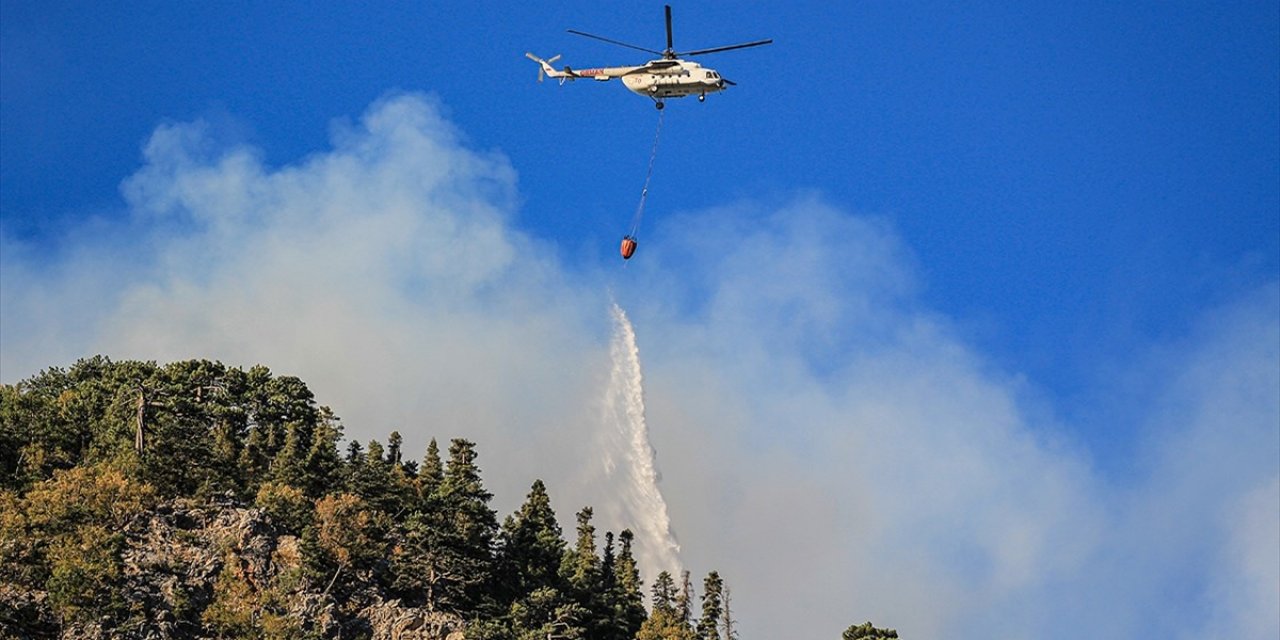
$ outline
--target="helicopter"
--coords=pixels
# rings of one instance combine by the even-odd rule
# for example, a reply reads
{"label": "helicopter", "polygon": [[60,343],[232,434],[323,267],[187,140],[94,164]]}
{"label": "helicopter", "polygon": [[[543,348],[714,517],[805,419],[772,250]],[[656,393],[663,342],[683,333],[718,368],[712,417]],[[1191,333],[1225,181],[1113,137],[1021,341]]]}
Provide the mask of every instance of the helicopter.
{"label": "helicopter", "polygon": [[722,91],[735,84],[712,69],[681,58],[772,44],[772,38],[739,44],[680,52],[675,51],[673,44],[671,5],[665,5],[666,47],[662,52],[572,29],[566,30],[570,33],[661,56],[642,65],[575,69],[566,66],[558,71],[551,65],[562,56],[557,55],[545,60],[528,52],[525,56],[539,64],[539,83],[546,77],[558,78],[561,83],[578,79],[592,79],[598,81],[621,79],[624,86],[632,92],[654,99],[656,109],[664,109],[664,99],[696,95],[701,103],[708,94]]}

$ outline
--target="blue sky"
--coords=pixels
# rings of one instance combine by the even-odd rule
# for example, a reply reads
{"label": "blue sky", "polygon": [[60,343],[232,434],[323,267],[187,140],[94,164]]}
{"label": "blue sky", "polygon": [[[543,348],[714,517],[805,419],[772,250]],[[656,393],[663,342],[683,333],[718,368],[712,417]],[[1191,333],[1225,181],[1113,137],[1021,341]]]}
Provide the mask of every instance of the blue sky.
{"label": "blue sky", "polygon": [[[1206,568],[1258,536],[1269,544],[1270,484],[1280,466],[1276,291],[1280,277],[1280,12],[1273,3],[683,3],[674,5],[676,47],[688,49],[772,37],[774,45],[702,58],[739,86],[705,101],[670,100],[637,257],[622,270],[615,250],[636,206],[657,114],[651,103],[613,83],[538,84],[525,50],[575,66],[630,64],[646,55],[564,33],[569,27],[659,49],[663,45],[662,4],[480,2],[463,10],[421,4],[155,3],[125,7],[3,0],[0,30],[1,381],[10,382],[102,349],[115,357],[215,357],[246,366],[259,361],[314,382],[358,437],[380,437],[422,407],[372,408],[332,370],[349,366],[373,378],[398,349],[359,342],[388,359],[315,361],[333,339],[316,323],[312,342],[281,350],[270,303],[331,276],[320,313],[350,333],[399,336],[409,317],[429,317],[424,359],[477,362],[440,377],[442,388],[475,394],[477,406],[444,414],[483,423],[506,413],[478,407],[498,388],[537,404],[549,425],[592,384],[591,354],[602,351],[608,316],[598,298],[611,289],[633,318],[645,363],[653,433],[687,550],[716,527],[693,520],[701,499],[723,505],[742,498],[695,487],[699,452],[716,434],[744,441],[720,468],[727,479],[758,459],[809,455],[843,445],[927,458],[958,432],[994,445],[976,452],[970,471],[1008,464],[1010,475],[970,484],[974,474],[913,466],[932,481],[866,489],[865,507],[888,523],[857,540],[888,554],[927,551],[891,595],[877,600],[861,582],[845,585],[870,611],[833,613],[913,628],[900,614],[946,593],[947,580],[989,579],[990,614],[1017,605],[1032,613],[1009,633],[1045,637],[1035,612],[1062,610],[1022,601],[1056,584],[1092,586],[1083,576],[1119,555],[1136,556],[1133,572],[1179,581],[1177,606],[1190,602],[1204,623],[1231,615],[1211,595],[1248,578]],[[1061,567],[1028,550],[1031,579],[991,558],[998,523],[1025,522],[1027,532],[1056,530],[1038,503],[1059,504],[1106,540]],[[1124,514],[1133,506],[1163,517],[1220,517],[1220,509],[1262,509],[1261,526],[1136,554],[1145,530]],[[375,212],[383,198],[450,210],[447,225],[396,216],[356,224],[312,201],[316,223],[286,183],[295,180]],[[1240,476],[1173,472],[1186,450],[1215,450],[1230,435]],[[1164,605],[1164,590],[1118,578],[1141,602],[1103,629],[1140,629]],[[786,488],[856,485],[834,458]],[[380,176],[418,175],[423,184],[346,182],[344,160]],[[921,498],[952,482],[969,488],[969,511]],[[569,353],[583,372],[551,386],[538,371]],[[1154,488],[1163,483],[1222,487],[1214,503],[1189,488],[1170,503]],[[291,238],[349,268],[340,272],[288,251]],[[505,500],[517,500],[535,469],[514,465]],[[688,559],[697,570],[736,563],[705,551]],[[216,213],[244,208],[273,212],[257,224]],[[922,502],[920,513],[881,508],[889,495]],[[872,438],[881,419],[919,437]],[[743,413],[721,432],[692,417]],[[224,285],[253,275],[272,296]],[[485,343],[511,344],[521,367],[505,361]],[[1027,461],[1041,461],[1057,481],[1041,486]],[[485,452],[509,432],[477,430]],[[898,529],[924,532],[913,542],[885,542]],[[915,627],[923,636],[945,624],[946,612]],[[479,326],[505,338],[470,341]],[[900,407],[875,410],[878,398],[901,398]],[[734,590],[752,604],[750,577]],[[834,497],[835,511],[863,513]]]}
{"label": "blue sky", "polygon": [[[1183,333],[1201,305],[1273,276],[1280,251],[1275,7],[1263,2],[1222,7],[1195,3],[959,5],[949,3],[746,3],[690,3],[675,7],[676,43],[687,48],[773,36],[773,47],[706,58],[742,84],[707,105],[675,104],[652,189],[651,215],[739,198],[784,197],[798,189],[814,189],[856,212],[891,218],[921,261],[928,303],[961,320],[977,341],[1016,368],[1066,393],[1087,393],[1098,362]],[[260,147],[268,163],[284,163],[325,147],[331,119],[352,116],[389,89],[426,90],[438,95],[473,145],[507,154],[521,175],[521,225],[572,252],[612,243],[634,206],[654,118],[648,103],[617,86],[537,86],[522,52],[563,53],[566,64],[627,64],[633,52],[563,33],[568,26],[654,47],[663,41],[661,6],[638,3],[602,11],[589,3],[482,3],[473,11],[443,11],[419,3],[308,7],[279,3],[114,7],[5,2],[3,219],[6,236],[49,243],[76,217],[119,209],[118,183],[138,164],[140,143],[158,123],[209,116],[226,122],[222,135],[242,137]]]}

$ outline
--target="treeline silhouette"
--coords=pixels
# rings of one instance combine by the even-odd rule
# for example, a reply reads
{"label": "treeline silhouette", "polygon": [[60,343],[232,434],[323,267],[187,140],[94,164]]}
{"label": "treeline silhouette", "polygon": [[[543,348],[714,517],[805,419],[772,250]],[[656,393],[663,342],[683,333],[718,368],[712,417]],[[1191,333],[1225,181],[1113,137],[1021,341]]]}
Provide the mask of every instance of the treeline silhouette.
{"label": "treeline silhouette", "polygon": [[[433,438],[418,462],[405,457],[397,431],[380,441],[345,443],[339,419],[296,377],[274,375],[264,366],[241,369],[201,359],[170,363],[114,361],[98,355],[0,388],[0,630],[14,637],[358,638],[385,635],[471,639],[728,640],[738,636],[728,588],[717,572],[709,572],[696,595],[689,573],[655,575],[647,594],[634,556],[632,531],[606,532],[599,541],[589,506],[577,511],[575,539],[566,542],[544,484],[536,479],[520,508],[499,522],[481,478],[475,443],[455,437],[443,453]],[[867,625],[846,630],[846,638],[886,632]]]}

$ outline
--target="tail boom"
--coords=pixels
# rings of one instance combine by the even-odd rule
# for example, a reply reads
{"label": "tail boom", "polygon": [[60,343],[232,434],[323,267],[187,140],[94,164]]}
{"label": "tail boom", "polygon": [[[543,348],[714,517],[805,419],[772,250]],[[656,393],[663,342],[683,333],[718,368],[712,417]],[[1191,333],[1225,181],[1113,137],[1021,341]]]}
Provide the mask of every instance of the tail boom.
{"label": "tail boom", "polygon": [[609,67],[582,69],[575,70],[567,66],[560,70],[555,69],[552,64],[561,57],[560,55],[544,60],[531,53],[526,53],[526,57],[539,64],[539,82],[545,77],[558,78],[561,82],[583,78],[604,81],[620,78],[643,68],[644,67]]}

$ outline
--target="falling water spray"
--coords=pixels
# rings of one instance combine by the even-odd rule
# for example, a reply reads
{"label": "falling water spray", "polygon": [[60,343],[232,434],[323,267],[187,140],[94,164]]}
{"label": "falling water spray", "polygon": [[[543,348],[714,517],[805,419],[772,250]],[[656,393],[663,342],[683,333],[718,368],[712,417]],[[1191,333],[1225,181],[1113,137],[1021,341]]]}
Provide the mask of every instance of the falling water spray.
{"label": "falling water spray", "polygon": [[658,485],[660,478],[656,463],[656,453],[650,443],[646,424],[641,365],[633,328],[624,311],[614,302],[611,309],[614,327],[611,348],[612,367],[603,402],[603,470],[608,483],[618,493],[605,506],[605,513],[621,528],[630,528],[635,535],[635,555],[642,573],[649,581],[664,570],[680,576],[679,545],[672,531],[666,503]]}

